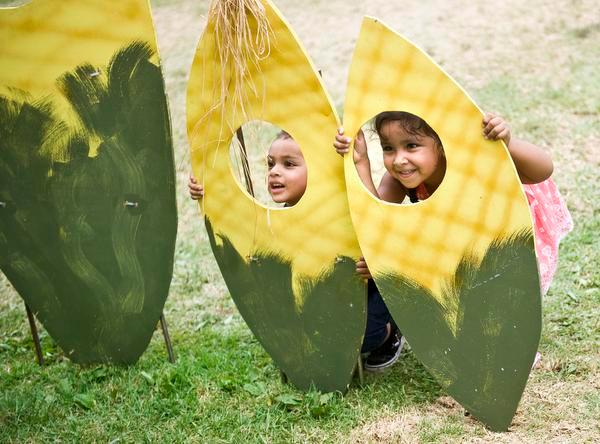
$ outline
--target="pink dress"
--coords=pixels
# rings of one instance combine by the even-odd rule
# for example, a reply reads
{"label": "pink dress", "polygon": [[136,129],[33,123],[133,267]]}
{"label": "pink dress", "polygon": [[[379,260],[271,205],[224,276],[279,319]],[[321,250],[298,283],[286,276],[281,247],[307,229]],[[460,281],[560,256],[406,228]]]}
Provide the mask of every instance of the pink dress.
{"label": "pink dress", "polygon": [[[557,267],[558,257],[558,248],[560,240],[573,229],[573,222],[570,214],[553,180],[550,178],[538,184],[522,184],[529,204],[532,217],[535,235],[535,248],[538,265],[542,295],[546,294],[551,283]],[[417,199],[424,200],[430,196],[423,182],[416,189]]]}
{"label": "pink dress", "polygon": [[538,184],[522,184],[528,200],[535,232],[535,245],[542,295],[546,294],[551,283],[557,267],[558,257],[558,248],[560,240],[573,229],[573,220],[553,180],[550,178]]}

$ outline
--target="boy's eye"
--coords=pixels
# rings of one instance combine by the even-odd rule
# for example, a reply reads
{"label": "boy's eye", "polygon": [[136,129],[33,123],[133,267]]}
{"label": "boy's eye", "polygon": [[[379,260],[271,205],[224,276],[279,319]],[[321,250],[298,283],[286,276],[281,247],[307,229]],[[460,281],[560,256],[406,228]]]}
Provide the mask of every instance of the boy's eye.
{"label": "boy's eye", "polygon": [[267,162],[268,169],[272,169],[274,165],[274,162],[272,160],[268,159]]}
{"label": "boy's eye", "polygon": [[393,151],[393,147],[392,147],[388,145],[384,145],[382,148],[382,149],[384,152],[388,152]]}
{"label": "boy's eye", "polygon": [[295,163],[291,161],[287,161],[284,163],[285,167],[291,167],[295,166]]}

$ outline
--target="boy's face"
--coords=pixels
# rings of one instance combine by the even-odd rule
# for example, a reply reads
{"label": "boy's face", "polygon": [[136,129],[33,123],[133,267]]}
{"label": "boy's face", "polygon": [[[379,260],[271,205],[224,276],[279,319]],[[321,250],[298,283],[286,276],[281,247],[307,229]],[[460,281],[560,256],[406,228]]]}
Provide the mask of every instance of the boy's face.
{"label": "boy's face", "polygon": [[380,135],[384,165],[387,171],[406,188],[415,188],[423,182],[437,186],[443,177],[444,172],[440,165],[440,150],[433,138],[426,136],[409,134],[398,121],[391,120],[381,124]]}
{"label": "boy's face", "polygon": [[302,197],[305,191],[307,183],[307,169],[305,161],[299,146],[293,139],[278,139],[273,142],[269,150],[267,158],[268,170],[268,190],[274,202],[279,203],[285,203],[289,206],[295,205]]}

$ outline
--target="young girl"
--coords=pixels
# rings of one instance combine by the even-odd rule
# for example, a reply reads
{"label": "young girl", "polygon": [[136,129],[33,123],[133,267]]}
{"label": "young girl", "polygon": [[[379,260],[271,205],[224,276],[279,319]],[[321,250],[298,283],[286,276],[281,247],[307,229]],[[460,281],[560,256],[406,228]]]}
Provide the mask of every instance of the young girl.
{"label": "young girl", "polygon": [[[354,145],[354,161],[361,180],[374,195],[386,201],[400,203],[408,196],[411,202],[427,199],[440,186],[445,173],[446,161],[442,143],[435,131],[420,117],[404,112],[384,112],[376,116],[374,124],[375,130],[380,137],[386,171],[377,190],[373,183],[367,149],[362,130],[358,133]],[[483,135],[488,140],[504,140],[525,190],[532,214],[536,238],[536,253],[539,266],[542,291],[545,295],[556,269],[559,240],[572,229],[572,219],[551,178],[553,167],[551,157],[538,146],[511,136],[510,128],[502,118],[492,113],[486,113],[482,121]],[[351,138],[345,137],[341,128],[335,138],[334,146],[339,154],[349,152]],[[360,270],[363,274],[368,273],[365,264],[360,264]]]}
{"label": "young girl", "polygon": [[[305,191],[307,183],[307,167],[299,145],[295,141],[288,133],[281,131],[270,146],[267,158],[268,172],[268,192],[275,203],[284,203],[286,207],[295,205],[301,198]],[[399,358],[402,342],[396,327],[373,282],[369,280],[368,287],[369,296],[367,310],[368,316],[366,330],[361,352],[370,354],[365,362],[365,369],[373,371],[383,369],[393,364]],[[188,186],[191,198],[195,200],[200,199],[204,194],[203,186],[197,183],[196,179],[191,174]]]}
{"label": "young girl", "polygon": [[[364,134],[360,130],[354,142],[353,157],[359,176],[367,188],[377,197],[388,202],[401,203],[407,195],[412,203],[426,199],[441,185],[446,169],[446,160],[442,143],[435,131],[420,117],[404,112],[383,112],[376,116],[374,126],[381,142],[384,164],[386,171],[377,190],[373,182]],[[551,177],[553,166],[550,156],[537,146],[511,136],[510,128],[502,118],[492,113],[486,113],[482,121],[483,135],[488,140],[503,140],[508,149],[524,188],[532,215],[535,230],[536,248],[542,293],[546,294],[556,269],[559,240],[572,229],[571,217]],[[349,151],[351,139],[345,136],[341,127],[333,143],[337,153],[344,154]],[[366,262],[362,258],[357,264],[357,272],[367,278],[371,278]]]}

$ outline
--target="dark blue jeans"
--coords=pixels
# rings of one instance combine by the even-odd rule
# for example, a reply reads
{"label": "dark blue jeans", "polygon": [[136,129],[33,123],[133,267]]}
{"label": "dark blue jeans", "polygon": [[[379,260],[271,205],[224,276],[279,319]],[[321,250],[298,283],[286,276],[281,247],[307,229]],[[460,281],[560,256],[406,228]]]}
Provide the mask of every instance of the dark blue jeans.
{"label": "dark blue jeans", "polygon": [[367,310],[367,321],[364,339],[361,349],[361,353],[366,353],[374,350],[385,342],[387,331],[387,324],[390,323],[394,332],[396,325],[387,307],[384,302],[380,293],[372,279],[369,279],[367,289],[368,293]]}

